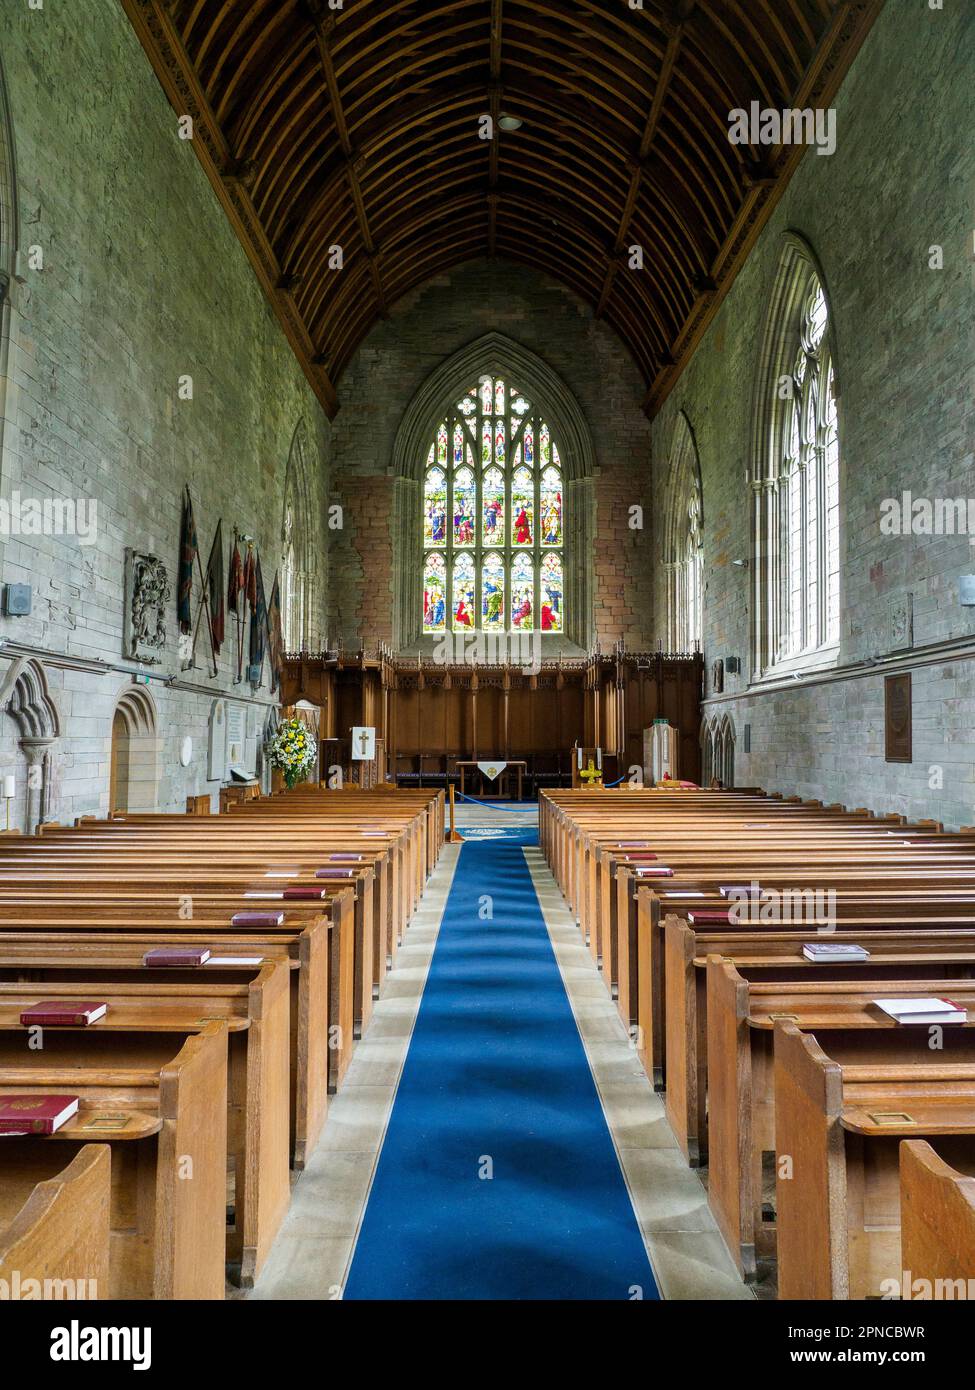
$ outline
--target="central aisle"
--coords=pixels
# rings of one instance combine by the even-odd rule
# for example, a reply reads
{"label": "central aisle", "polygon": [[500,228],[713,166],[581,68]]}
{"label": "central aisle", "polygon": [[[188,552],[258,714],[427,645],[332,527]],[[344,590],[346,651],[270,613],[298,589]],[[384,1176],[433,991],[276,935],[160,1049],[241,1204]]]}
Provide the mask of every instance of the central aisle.
{"label": "central aisle", "polygon": [[645,1299],[659,1297],[643,1241],[521,847],[538,843],[535,832],[519,831],[502,838],[464,843],[343,1295],[347,1299]]}

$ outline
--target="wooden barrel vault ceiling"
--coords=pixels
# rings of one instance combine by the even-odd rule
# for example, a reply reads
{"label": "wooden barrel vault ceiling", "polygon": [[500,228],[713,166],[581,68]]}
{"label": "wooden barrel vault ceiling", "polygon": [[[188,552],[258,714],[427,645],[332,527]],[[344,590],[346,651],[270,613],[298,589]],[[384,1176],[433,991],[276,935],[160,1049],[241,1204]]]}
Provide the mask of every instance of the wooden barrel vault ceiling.
{"label": "wooden barrel vault ceiling", "polygon": [[[645,0],[635,8],[626,0],[286,0],[121,0],[176,113],[193,117],[193,145],[322,404],[334,416],[341,373],[372,327],[403,295],[452,266],[484,256],[526,264],[570,286],[619,334],[648,384],[645,407],[652,416],[670,391],[804,152],[800,146],[735,146],[729,140],[729,111],[757,102],[772,110],[828,106],[884,0]],[[643,247],[644,269],[629,269],[627,247]],[[500,128],[502,115],[522,121],[517,131]],[[491,115],[495,138],[480,138]],[[335,247],[342,247],[343,268],[334,269]]]}

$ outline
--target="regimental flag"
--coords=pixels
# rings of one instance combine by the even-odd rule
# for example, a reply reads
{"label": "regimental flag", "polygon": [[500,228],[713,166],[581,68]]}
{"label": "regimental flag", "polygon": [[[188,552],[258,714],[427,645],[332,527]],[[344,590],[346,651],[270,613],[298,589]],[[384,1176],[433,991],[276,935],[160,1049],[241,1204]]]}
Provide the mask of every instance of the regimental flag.
{"label": "regimental flag", "polygon": [[198,558],[198,542],[189,489],[185,489],[181,528],[180,553],[178,575],[178,622],[180,631],[186,635],[192,630],[192,599],[193,567]]}
{"label": "regimental flag", "polygon": [[209,598],[209,611],[214,653],[219,654],[225,635],[225,599],[222,524],[219,520],[208,562],[206,575]]}
{"label": "regimental flag", "polygon": [[229,567],[229,577],[227,601],[228,610],[238,615],[238,607],[244,586],[244,569],[240,554],[238,541],[235,534],[234,544]]}
{"label": "regimental flag", "polygon": [[257,575],[255,553],[253,544],[249,542],[243,569],[243,591],[245,602],[253,611],[257,603]]}
{"label": "regimental flag", "polygon": [[254,597],[251,604],[250,641],[250,667],[259,669],[263,666],[267,621],[267,609],[259,556],[255,554],[253,562],[253,581]]}
{"label": "regimental flag", "polygon": [[283,639],[279,576],[276,572],[268,608],[268,633],[272,680],[271,687],[272,692],[280,686],[283,662]]}

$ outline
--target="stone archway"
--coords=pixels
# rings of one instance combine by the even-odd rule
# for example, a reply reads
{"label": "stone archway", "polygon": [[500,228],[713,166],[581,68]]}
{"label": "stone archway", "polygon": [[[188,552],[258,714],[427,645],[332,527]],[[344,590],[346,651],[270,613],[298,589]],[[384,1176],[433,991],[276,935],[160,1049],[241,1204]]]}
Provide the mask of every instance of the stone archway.
{"label": "stone archway", "polygon": [[21,809],[22,827],[27,834],[33,834],[39,824],[55,818],[54,805],[56,798],[52,754],[61,732],[58,712],[49,692],[46,671],[37,660],[20,660],[14,670],[8,671],[6,683],[11,692],[5,706],[19,733],[19,746],[24,756],[18,779],[26,788]]}
{"label": "stone archway", "polygon": [[123,691],[116,704],[112,722],[109,791],[109,811],[152,811],[156,809],[158,796],[158,742],[155,705],[147,690],[133,686]]}

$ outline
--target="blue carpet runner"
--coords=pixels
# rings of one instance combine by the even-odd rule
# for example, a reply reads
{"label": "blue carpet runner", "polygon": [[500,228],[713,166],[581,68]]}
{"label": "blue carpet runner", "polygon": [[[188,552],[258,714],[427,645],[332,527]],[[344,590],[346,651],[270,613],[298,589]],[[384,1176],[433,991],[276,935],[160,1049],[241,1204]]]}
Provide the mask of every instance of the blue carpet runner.
{"label": "blue carpet runner", "polygon": [[[346,1299],[559,1299],[622,1300],[660,1297],[521,848],[538,842],[534,831],[510,831],[502,838],[466,843],[460,856],[344,1294]],[[485,894],[493,899],[493,919],[478,917]]]}

